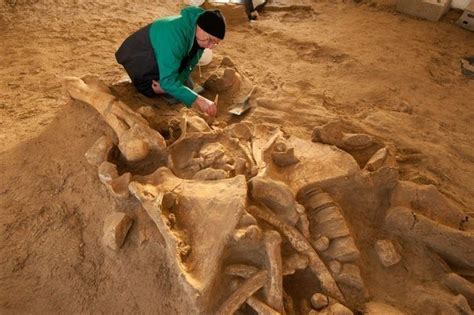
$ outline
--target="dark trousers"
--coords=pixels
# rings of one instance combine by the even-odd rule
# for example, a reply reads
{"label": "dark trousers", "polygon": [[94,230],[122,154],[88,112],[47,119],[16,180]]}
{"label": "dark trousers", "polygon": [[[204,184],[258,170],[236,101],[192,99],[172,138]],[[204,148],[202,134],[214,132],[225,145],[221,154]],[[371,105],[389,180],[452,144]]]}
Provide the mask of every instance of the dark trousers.
{"label": "dark trousers", "polygon": [[139,92],[148,97],[152,97],[156,95],[151,86],[153,80],[159,81],[159,71],[156,58],[149,36],[149,30],[151,23],[131,35],[125,40],[115,54],[117,62],[122,65],[129,76],[133,84]]}

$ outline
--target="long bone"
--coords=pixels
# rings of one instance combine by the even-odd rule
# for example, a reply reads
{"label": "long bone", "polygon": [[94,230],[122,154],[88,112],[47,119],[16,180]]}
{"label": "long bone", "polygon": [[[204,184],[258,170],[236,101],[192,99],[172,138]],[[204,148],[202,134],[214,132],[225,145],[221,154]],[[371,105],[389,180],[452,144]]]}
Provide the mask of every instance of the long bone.
{"label": "long bone", "polygon": [[326,294],[331,296],[340,301],[345,303],[345,299],[334,279],[316,252],[310,244],[298,230],[282,221],[278,217],[268,210],[253,206],[248,208],[248,212],[260,219],[276,227],[289,241],[292,246],[299,252],[307,256],[309,260],[309,266],[312,271],[320,281],[322,288]]}
{"label": "long bone", "polygon": [[85,102],[91,106],[99,112],[107,123],[115,132],[119,140],[118,146],[124,157],[129,161],[138,161],[145,158],[149,154],[151,150],[161,151],[165,149],[166,144],[164,139],[159,132],[149,127],[148,123],[142,116],[135,112],[114,96],[98,88],[91,84],[86,84],[83,80],[73,77],[69,77],[64,80],[65,87],[72,98]]}
{"label": "long bone", "polygon": [[464,232],[438,223],[429,219],[423,215],[413,212],[410,208],[396,207],[390,209],[385,219],[385,226],[387,230],[403,238],[411,239],[416,239],[425,244],[435,252],[449,261],[465,268],[474,268],[474,234],[468,232]]}
{"label": "long bone", "polygon": [[221,315],[231,315],[235,313],[242,304],[258,290],[264,286],[267,280],[267,270],[261,270],[253,275],[248,279],[223,303],[216,314]]}
{"label": "long bone", "polygon": [[269,277],[266,288],[266,300],[269,305],[281,313],[284,313],[283,298],[283,276],[281,250],[281,245],[282,239],[279,233],[275,231],[266,231],[264,234],[264,244],[267,255],[269,268]]}

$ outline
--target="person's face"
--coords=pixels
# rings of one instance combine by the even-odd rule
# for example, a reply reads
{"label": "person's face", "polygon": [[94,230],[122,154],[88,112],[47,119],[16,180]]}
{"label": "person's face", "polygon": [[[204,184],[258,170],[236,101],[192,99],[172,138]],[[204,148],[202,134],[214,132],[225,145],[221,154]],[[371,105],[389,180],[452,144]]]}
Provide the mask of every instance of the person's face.
{"label": "person's face", "polygon": [[220,39],[207,33],[198,26],[196,30],[196,39],[198,43],[198,45],[202,48],[207,48],[212,49],[216,47],[220,42]]}

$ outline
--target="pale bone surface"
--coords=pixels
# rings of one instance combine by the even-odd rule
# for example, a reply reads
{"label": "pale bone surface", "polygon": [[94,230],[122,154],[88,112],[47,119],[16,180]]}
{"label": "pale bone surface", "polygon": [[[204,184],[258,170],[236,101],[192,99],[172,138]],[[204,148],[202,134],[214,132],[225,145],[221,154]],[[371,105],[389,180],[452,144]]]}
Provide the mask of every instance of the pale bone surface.
{"label": "pale bone surface", "polygon": [[[474,268],[473,246],[474,238],[472,232],[459,228],[467,224],[466,216],[457,210],[433,187],[426,188],[414,184],[398,181],[397,167],[389,148],[370,135],[346,130],[344,125],[337,121],[315,128],[313,142],[285,134],[278,126],[243,122],[222,127],[209,126],[204,119],[187,113],[179,117],[179,132],[166,140],[148,124],[154,113],[152,108],[134,112],[96,83],[88,83],[76,78],[68,78],[66,88],[72,97],[92,105],[117,134],[116,148],[127,161],[147,161],[157,149],[165,158],[162,166],[143,176],[131,173],[129,190],[141,203],[164,238],[170,264],[181,277],[178,285],[185,288],[197,314],[222,314],[245,313],[251,308],[260,314],[316,314],[351,313],[356,310],[389,309],[395,313],[397,308],[370,299],[361,261],[367,253],[362,254],[356,245],[366,238],[363,227],[358,225],[357,215],[385,225],[385,239],[401,240],[406,248],[434,255],[446,274],[440,279],[450,291],[416,285],[412,288],[417,298],[408,303],[419,310],[427,308],[436,312],[466,313],[470,311],[474,295],[471,282],[462,277],[471,275]],[[233,71],[227,70],[213,81],[219,91],[227,89],[236,95],[246,78]],[[109,139],[101,139],[88,154],[89,163],[97,166],[114,161],[106,160],[115,143]],[[101,172],[105,184],[119,177],[116,168],[108,164],[111,172]],[[402,247],[399,260],[409,259]],[[301,283],[295,277],[306,272],[306,276]],[[293,281],[300,283],[296,287],[284,285]],[[438,202],[432,203],[429,196],[433,196]],[[124,198],[124,194],[116,194],[115,198]],[[454,269],[445,268],[448,263]]]}

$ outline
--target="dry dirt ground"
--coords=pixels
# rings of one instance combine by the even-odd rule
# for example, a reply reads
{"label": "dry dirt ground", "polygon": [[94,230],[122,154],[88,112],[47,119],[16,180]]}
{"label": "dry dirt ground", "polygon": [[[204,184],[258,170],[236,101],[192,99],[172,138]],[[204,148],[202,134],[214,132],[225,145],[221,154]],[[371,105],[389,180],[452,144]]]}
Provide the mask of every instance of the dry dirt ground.
{"label": "dry dirt ground", "polygon": [[[78,102],[71,102],[61,88],[61,77],[94,74],[109,85],[121,80],[124,73],[114,58],[114,52],[127,35],[158,17],[177,13],[182,5],[173,1],[33,1],[0,3],[0,253],[0,313],[133,313],[184,314],[190,312],[186,301],[164,259],[165,251],[153,228],[144,229],[152,224],[137,201],[119,202],[112,198],[97,178],[96,169],[87,164],[83,154],[100,135],[113,133],[94,110]],[[461,12],[452,11],[438,23],[412,19],[396,12],[392,3],[364,2],[360,4],[312,2],[311,9],[268,10],[254,23],[230,23],[228,34],[215,53],[218,57],[229,56],[241,71],[258,87],[256,107],[250,114],[249,121],[278,123],[289,134],[309,138],[313,128],[335,118],[342,118],[382,140],[397,152],[401,178],[421,184],[432,184],[467,214],[473,215],[474,187],[474,81],[463,77],[460,71],[460,57],[474,53],[474,34],[453,24]],[[117,253],[105,252],[100,242],[104,217],[119,209],[139,219],[140,225],[134,225],[123,248]],[[410,307],[401,302],[403,287],[374,285],[370,294],[410,312]],[[126,103],[166,105],[133,94]]]}

